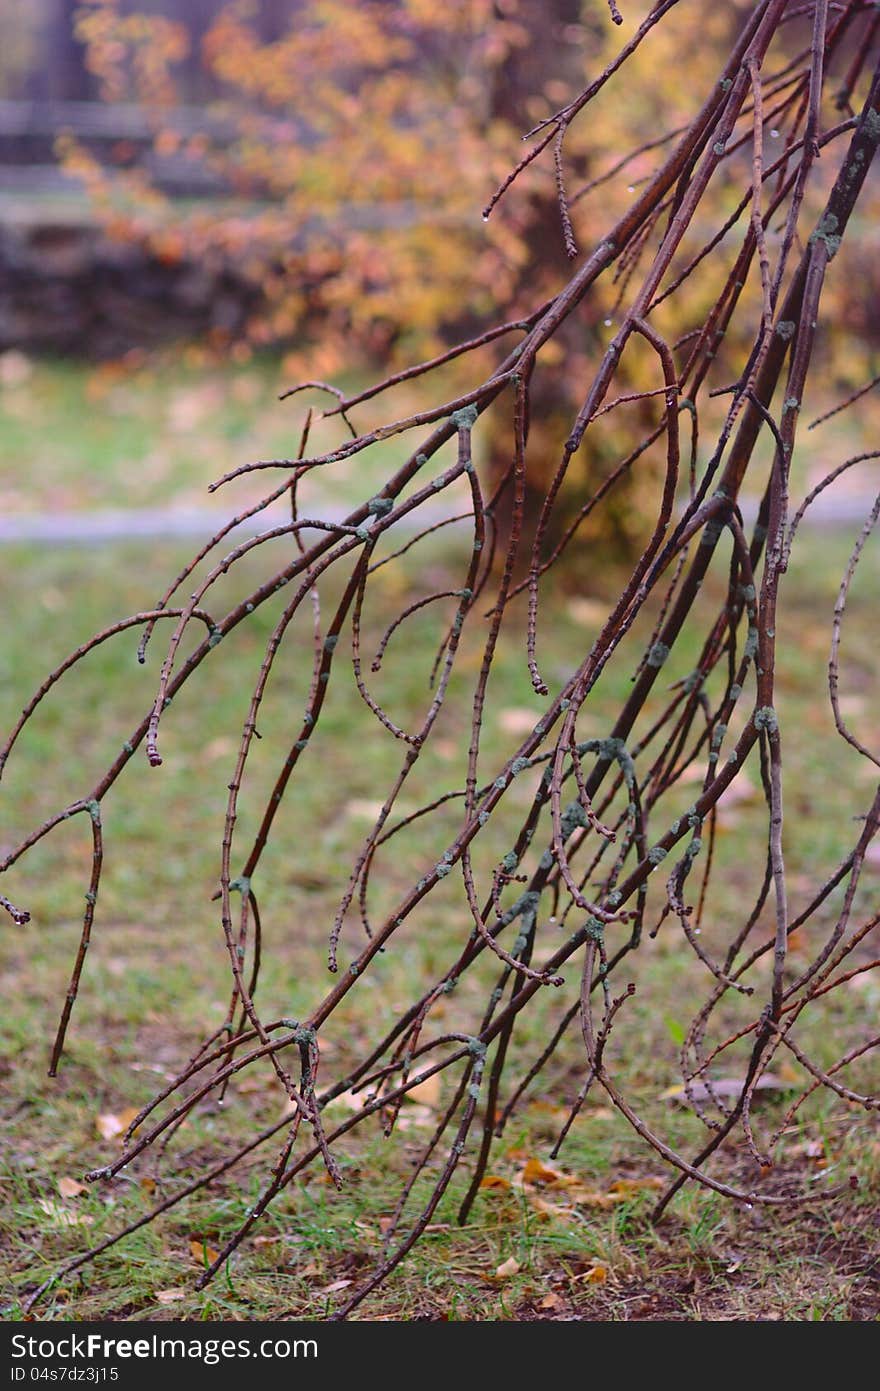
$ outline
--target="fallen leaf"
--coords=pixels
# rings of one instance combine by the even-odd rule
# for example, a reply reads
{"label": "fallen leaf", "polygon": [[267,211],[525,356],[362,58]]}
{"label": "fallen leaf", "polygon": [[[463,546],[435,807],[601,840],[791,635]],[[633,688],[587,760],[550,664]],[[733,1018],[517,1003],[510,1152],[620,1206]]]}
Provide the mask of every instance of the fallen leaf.
{"label": "fallen leaf", "polygon": [[439,1074],[434,1074],[408,1091],[405,1095],[405,1100],[420,1103],[428,1107],[435,1108],[439,1105],[441,1090],[441,1080]]}
{"label": "fallen leaf", "polygon": [[530,733],[541,716],[530,709],[525,707],[508,707],[500,711],[498,718],[500,727],[504,732],[516,735]]}
{"label": "fallen leaf", "polygon": [[218,1251],[202,1240],[195,1238],[191,1238],[189,1243],[189,1247],[192,1258],[200,1265],[208,1266],[213,1264],[219,1255]]}
{"label": "fallen leaf", "polygon": [[403,1131],[415,1128],[422,1128],[435,1124],[436,1119],[432,1110],[426,1106],[419,1104],[412,1104],[401,1111],[396,1123],[397,1128]]}
{"label": "fallen leaf", "polygon": [[526,1200],[533,1211],[540,1217],[555,1217],[569,1222],[574,1214],[574,1205],[564,1206],[557,1203],[553,1203],[543,1198],[534,1189],[526,1188],[524,1192]]}
{"label": "fallen leaf", "polygon": [[762,795],[758,788],[744,772],[740,772],[720,796],[716,805],[718,826],[722,830],[736,825],[740,818],[740,808],[758,802]]}
{"label": "fallen leaf", "polygon": [[358,819],[374,821],[381,815],[384,804],[380,801],[376,801],[365,799],[352,799],[345,804],[345,815]]}
{"label": "fallen leaf", "polygon": [[61,1227],[68,1227],[93,1224],[94,1218],[86,1214],[73,1211],[54,1198],[38,1198],[37,1204],[53,1225]]}
{"label": "fallen leaf", "polygon": [[[745,1079],[733,1077],[712,1079],[711,1085],[695,1080],[691,1085],[691,1092],[696,1102],[710,1102],[713,1094],[727,1099],[740,1097]],[[788,1091],[792,1089],[792,1084],[776,1074],[767,1072],[758,1079],[754,1088],[755,1092]],[[683,1084],[676,1084],[660,1094],[660,1099],[673,1100],[683,1105],[689,1105],[689,1100]]]}
{"label": "fallen leaf", "polygon": [[580,597],[571,599],[566,606],[568,614],[576,623],[587,626],[602,625],[608,617],[608,606],[598,600]]}
{"label": "fallen leaf", "polygon": [[865,713],[867,708],[867,702],[863,696],[850,694],[839,697],[839,705],[840,713],[845,717],[859,716]]}
{"label": "fallen leaf", "polygon": [[96,1123],[97,1131],[102,1138],[108,1140],[124,1134],[132,1122],[139,1113],[140,1108],[128,1107],[119,1113],[104,1113],[97,1116]]}
{"label": "fallen leaf", "polygon": [[144,1193],[151,1195],[156,1191],[157,1185],[155,1178],[144,1176],[139,1179],[139,1184]]}
{"label": "fallen leaf", "polygon": [[16,388],[26,382],[30,377],[33,371],[33,363],[24,353],[17,349],[11,348],[0,354],[0,386]]}
{"label": "fallen leaf", "polygon": [[558,1294],[551,1292],[546,1295],[539,1303],[539,1308],[553,1310],[560,1310],[563,1306],[563,1301]]}
{"label": "fallen leaf", "polygon": [[236,744],[230,737],[220,736],[208,742],[204,747],[201,755],[202,761],[211,762],[221,758],[231,756],[236,750]]}
{"label": "fallen leaf", "polygon": [[62,1198],[70,1198],[75,1197],[87,1190],[88,1186],[70,1177],[65,1176],[58,1179],[58,1189]]}
{"label": "fallen leaf", "polygon": [[568,1195],[576,1205],[593,1207],[601,1209],[610,1209],[620,1202],[624,1201],[626,1194],[618,1192],[603,1192],[579,1187],[575,1187],[568,1190]]}
{"label": "fallen leaf", "polygon": [[724,790],[719,797],[717,805],[719,809],[757,800],[762,796],[759,789],[746,773],[740,771]]}
{"label": "fallen leaf", "polygon": [[512,1186],[511,1181],[501,1175],[485,1175],[480,1182],[480,1189],[510,1190]]}
{"label": "fallen leaf", "polygon": [[160,1304],[166,1305],[184,1299],[188,1292],[185,1288],[176,1287],[156,1292],[155,1297]]}
{"label": "fallen leaf", "polygon": [[587,1272],[585,1277],[588,1283],[595,1284],[603,1283],[606,1281],[608,1272],[604,1265],[598,1264]]}
{"label": "fallen leaf", "polygon": [[350,1090],[341,1093],[328,1102],[327,1106],[342,1106],[351,1111],[355,1112],[363,1109],[370,1099],[369,1093],[365,1091],[356,1092]]}
{"label": "fallen leaf", "polygon": [[497,1268],[495,1272],[495,1277],[499,1279],[506,1279],[518,1273],[521,1269],[521,1265],[514,1257],[510,1257]]}
{"label": "fallen leaf", "polygon": [[533,1158],[527,1159],[522,1172],[522,1180],[526,1183],[537,1183],[559,1185],[565,1186],[577,1183],[581,1180],[544,1164],[540,1160]]}
{"label": "fallen leaf", "polygon": [[666,1185],[663,1179],[657,1176],[648,1176],[641,1178],[622,1178],[617,1180],[610,1185],[609,1192],[613,1194],[621,1194],[625,1196],[640,1191],[648,1189],[655,1190],[662,1190]]}
{"label": "fallen leaf", "polygon": [[347,1288],[353,1283],[351,1279],[340,1279],[322,1288],[318,1293],[327,1294]]}
{"label": "fallen leaf", "polygon": [[680,785],[687,785],[705,781],[705,769],[700,767],[696,763],[692,763],[683,769],[677,780]]}

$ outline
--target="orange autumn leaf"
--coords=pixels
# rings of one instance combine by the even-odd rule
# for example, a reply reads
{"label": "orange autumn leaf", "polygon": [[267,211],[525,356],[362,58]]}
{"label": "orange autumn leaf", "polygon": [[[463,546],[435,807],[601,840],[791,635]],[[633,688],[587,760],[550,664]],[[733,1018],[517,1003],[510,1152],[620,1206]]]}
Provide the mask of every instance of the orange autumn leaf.
{"label": "orange autumn leaf", "polygon": [[217,1250],[202,1240],[197,1238],[190,1238],[189,1247],[192,1258],[200,1265],[212,1265],[216,1260],[219,1254]]}
{"label": "orange autumn leaf", "polygon": [[441,1080],[439,1074],[434,1074],[412,1088],[405,1095],[405,1100],[414,1102],[430,1108],[436,1108],[439,1104],[441,1092]]}
{"label": "orange autumn leaf", "polygon": [[86,1191],[88,1186],[68,1176],[63,1176],[58,1181],[58,1191],[62,1198],[70,1198],[75,1197]]}
{"label": "orange autumn leaf", "polygon": [[540,1160],[533,1158],[527,1159],[522,1172],[522,1180],[526,1183],[536,1183],[566,1186],[580,1182],[575,1177],[546,1165]]}
{"label": "orange autumn leaf", "polygon": [[96,1120],[96,1129],[102,1138],[108,1140],[123,1135],[139,1113],[140,1108],[130,1106],[117,1113],[110,1112],[99,1114]]}
{"label": "orange autumn leaf", "polygon": [[625,1196],[647,1189],[660,1190],[666,1186],[663,1179],[657,1176],[649,1176],[641,1178],[621,1178],[612,1183],[609,1188],[609,1194],[619,1194]]}

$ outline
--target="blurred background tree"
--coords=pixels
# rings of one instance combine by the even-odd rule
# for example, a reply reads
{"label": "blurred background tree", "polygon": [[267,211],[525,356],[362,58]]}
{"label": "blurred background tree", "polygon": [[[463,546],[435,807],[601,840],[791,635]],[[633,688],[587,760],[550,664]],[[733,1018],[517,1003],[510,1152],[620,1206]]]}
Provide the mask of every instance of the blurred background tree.
{"label": "blurred background tree", "polygon": [[[752,0],[707,9],[683,3],[627,4],[621,25],[611,24],[606,0],[453,0],[441,7],[418,0],[237,0],[222,6],[202,0],[41,0],[10,14],[4,89],[46,103],[65,97],[56,149],[63,169],[86,187],[97,222],[117,245],[136,247],[191,297],[199,292],[214,303],[198,320],[198,350],[243,359],[256,350],[279,351],[287,379],[327,379],[358,364],[371,371],[436,354],[494,321],[527,317],[565,282],[569,260],[620,215],[655,168],[692,105],[694,89],[707,89]],[[640,257],[650,255],[664,227],[672,197],[545,355],[534,386],[529,489],[544,496],[590,365],[614,331],[615,314]],[[663,20],[631,57],[630,101],[599,91],[587,121],[576,122],[524,169],[511,195],[486,219],[479,214],[509,172],[523,133],[549,119],[602,71],[624,42],[659,14]],[[878,329],[866,306],[879,292],[874,241],[860,234],[864,289],[839,282],[836,342],[822,343],[833,398],[876,374]],[[581,451],[555,509],[547,544],[563,533],[592,490],[660,420],[660,407],[644,399],[619,412],[620,427],[604,432],[602,453]],[[782,152],[801,101],[786,63],[809,46],[811,7],[794,6],[779,41],[766,95],[768,144]],[[638,484],[626,475],[594,524],[590,518],[578,534],[614,554],[640,544],[644,522]],[[877,14],[868,5],[844,23],[834,53],[841,111],[878,36]],[[739,203],[750,151],[732,152],[713,187],[720,225]],[[715,282],[695,274],[679,304],[687,308],[671,337],[684,339],[714,301]],[[105,102],[107,123],[84,122],[70,99]],[[491,478],[502,478],[508,461],[500,443],[483,460]],[[636,391],[642,365],[636,352],[622,367]],[[733,334],[722,345],[732,364],[742,347]],[[512,340],[505,336],[483,351],[500,357]],[[559,220],[559,189],[564,189],[570,227]],[[182,333],[176,315],[167,314],[168,334]],[[145,298],[154,303],[163,292],[152,280]],[[652,488],[649,468],[637,476]]]}

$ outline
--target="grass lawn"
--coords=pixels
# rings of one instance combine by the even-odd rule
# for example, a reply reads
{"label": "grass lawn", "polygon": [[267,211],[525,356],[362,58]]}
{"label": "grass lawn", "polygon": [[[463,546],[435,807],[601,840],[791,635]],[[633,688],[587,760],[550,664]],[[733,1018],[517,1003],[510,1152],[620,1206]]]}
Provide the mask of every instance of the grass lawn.
{"label": "grass lawn", "polygon": [[[163,768],[151,771],[139,755],[105,803],[107,866],[85,973],[58,1079],[45,1077],[46,1060],[74,955],[91,850],[81,821],[60,827],[9,874],[4,890],[33,913],[28,928],[4,928],[2,1238],[6,1315],[20,1316],[22,1298],[65,1257],[117,1230],[284,1112],[272,1075],[249,1070],[226,1095],[195,1110],[165,1153],[160,1145],[107,1184],[78,1189],[82,1173],[119,1153],[114,1127],[153,1095],[222,1020],[228,996],[227,965],[213,894],[225,795],[249,692],[271,624],[262,609],[206,665],[166,715]],[[817,1200],[805,1207],[745,1209],[688,1186],[656,1228],[647,1216],[664,1168],[599,1091],[592,1092],[555,1164],[565,1180],[540,1171],[583,1079],[583,1046],[571,1035],[527,1093],[501,1138],[467,1226],[456,1225],[457,1180],[409,1259],[355,1317],[411,1319],[875,1319],[879,1311],[877,1210],[880,1151],[874,1115],[817,1092],[797,1115],[764,1190],[812,1189]],[[244,1319],[327,1316],[374,1264],[399,1190],[448,1090],[446,1081],[405,1105],[392,1140],[367,1122],[338,1149],[346,1185],[339,1195],[317,1169],[287,1189],[219,1277],[201,1294],[192,1282],[258,1195],[275,1142],[54,1288],[38,1312],[55,1318]],[[344,678],[337,681],[321,726],[329,736],[289,798],[260,872],[265,941],[260,998],[264,1018],[302,1014],[327,990],[326,937],[348,866],[400,755]],[[786,859],[795,910],[852,844],[852,820],[871,798],[862,762],[836,741],[823,685],[831,611],[849,547],[844,537],[808,535],[785,583],[778,703],[786,744]],[[4,553],[5,640],[0,659],[0,726],[4,729],[48,669],[105,622],[148,606],[185,556],[175,544]],[[137,667],[131,632],[102,647],[49,696],[10,759],[2,784],[0,839],[5,847],[68,799],[84,793],[150,701],[161,655],[159,633],[146,668]],[[614,1073],[648,1122],[685,1153],[695,1153],[706,1134],[689,1109],[662,1095],[676,1081],[680,1034],[708,988],[705,970],[669,924],[626,965],[639,990],[614,1045]],[[436,892],[321,1037],[328,1078],[344,1070],[448,962],[470,925]],[[706,932],[719,938],[761,881],[766,814],[755,791],[721,814]],[[874,637],[878,557],[869,547],[856,581],[845,630],[842,687],[855,728],[871,743],[880,657]],[[261,741],[239,827],[245,844],[308,683],[305,627],[269,688]],[[490,695],[483,760],[487,775],[517,746],[526,713],[538,714],[519,640],[503,639]],[[871,973],[828,995],[806,1038],[825,1065],[871,1033],[880,991]],[[421,710],[440,619],[413,622],[387,659],[386,689],[402,721]],[[459,779],[467,714],[461,700],[479,653],[465,642],[460,680],[407,805]],[[541,636],[542,661],[553,680],[562,679],[595,636],[600,607],[558,592]],[[379,573],[392,611],[431,588],[457,583],[459,552],[441,537]],[[454,832],[454,812],[417,821],[385,866],[378,900],[411,882]],[[576,970],[561,992],[543,990],[517,1027],[510,1079],[520,1077],[577,989]],[[606,733],[633,669],[624,659],[603,678],[587,713],[591,733]],[[497,972],[486,968],[449,999],[442,1027],[471,1028]],[[731,1183],[756,1183],[755,1164],[739,1140],[718,1154],[712,1172]],[[794,1081],[783,1065],[780,1092],[763,1098],[758,1128],[772,1130]],[[877,1065],[871,1052],[847,1073],[850,1086],[877,1087]],[[822,942],[822,917],[794,947],[793,965],[804,964]],[[694,636],[676,646],[670,681],[694,664]],[[876,867],[859,899],[861,921],[879,894]],[[365,616],[366,636],[375,641],[385,622],[382,602]],[[485,836],[494,857],[507,848],[493,817]],[[238,579],[253,583],[264,572],[255,558]],[[343,949],[358,947],[352,924]]]}
{"label": "grass lawn", "polygon": [[[320,423],[316,415],[336,404],[327,392],[313,390],[281,402],[278,394],[296,383],[277,358],[265,355],[243,364],[213,364],[179,354],[142,363],[137,357],[98,366],[68,361],[30,360],[11,353],[0,359],[0,507],[7,517],[34,511],[69,512],[118,508],[213,507],[221,517],[263,496],[269,475],[263,472],[239,480],[224,493],[209,496],[208,485],[244,461],[294,458],[307,407],[315,407],[310,447],[316,452],[333,448],[349,435],[338,418]],[[378,450],[341,462],[311,479],[304,497],[315,507],[330,506],[382,481],[407,454],[403,439],[391,438]],[[420,404],[410,388],[395,392],[394,412],[404,416]],[[339,388],[355,392],[368,384],[362,375],[336,381]],[[357,420],[361,426],[378,413],[369,407]]]}

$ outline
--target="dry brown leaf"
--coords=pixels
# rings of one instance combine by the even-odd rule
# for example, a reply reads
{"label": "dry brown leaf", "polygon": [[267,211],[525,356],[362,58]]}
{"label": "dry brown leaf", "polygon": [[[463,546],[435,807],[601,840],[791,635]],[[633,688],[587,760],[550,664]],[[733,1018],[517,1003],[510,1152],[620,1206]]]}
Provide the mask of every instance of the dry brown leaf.
{"label": "dry brown leaf", "polygon": [[609,1190],[610,1194],[620,1194],[624,1196],[647,1189],[662,1190],[666,1185],[663,1179],[657,1176],[649,1176],[641,1178],[621,1178],[611,1184]]}
{"label": "dry brown leaf", "polygon": [[117,1113],[101,1113],[96,1119],[96,1127],[99,1134],[103,1139],[108,1140],[124,1134],[139,1113],[140,1108],[128,1107]]}
{"label": "dry brown leaf", "polygon": [[439,1105],[441,1090],[441,1080],[439,1074],[434,1074],[408,1091],[405,1095],[405,1100],[421,1104],[428,1107],[435,1108]]}
{"label": "dry brown leaf", "polygon": [[585,1277],[588,1283],[594,1284],[605,1283],[608,1273],[607,1268],[603,1265],[597,1264],[587,1272]]}
{"label": "dry brown leaf", "polygon": [[327,1294],[345,1289],[353,1283],[351,1279],[340,1279],[322,1288],[319,1292],[323,1294]]}
{"label": "dry brown leaf", "polygon": [[263,1074],[255,1070],[247,1073],[241,1074],[235,1079],[235,1086],[237,1091],[244,1095],[268,1092],[277,1079],[274,1075]]}
{"label": "dry brown leaf", "polygon": [[567,1186],[580,1182],[577,1178],[546,1165],[541,1161],[531,1157],[526,1160],[521,1177],[523,1182]]}
{"label": "dry brown leaf", "polygon": [[480,1183],[480,1189],[510,1190],[512,1186],[511,1181],[502,1176],[489,1174],[484,1176]]}
{"label": "dry brown leaf", "polygon": [[61,1227],[68,1227],[82,1225],[87,1226],[93,1224],[94,1218],[86,1214],[76,1212],[71,1210],[54,1198],[37,1198],[37,1204],[48,1218],[53,1225]]}
{"label": "dry brown leaf", "polygon": [[699,782],[703,782],[705,777],[705,769],[701,768],[696,763],[692,763],[683,769],[677,780],[680,784],[685,785],[693,784]]}
{"label": "dry brown leaf", "polygon": [[[381,814],[384,804],[380,801],[355,798],[345,803],[344,812],[346,816],[359,820],[376,821]],[[402,801],[395,804],[395,809],[398,814],[407,815],[415,808],[410,804]]]}
{"label": "dry brown leaf", "polygon": [[530,734],[541,715],[526,707],[508,707],[500,711],[498,718],[500,727],[504,732],[516,735]]}
{"label": "dry brown leaf", "polygon": [[624,1200],[626,1195],[622,1193],[602,1192],[595,1190],[591,1190],[581,1186],[577,1186],[568,1189],[568,1195],[573,1202],[579,1206],[585,1206],[603,1209],[609,1209]]}
{"label": "dry brown leaf", "polygon": [[513,1257],[510,1257],[498,1267],[495,1272],[496,1279],[507,1279],[516,1274],[520,1271],[521,1267],[520,1263]]}
{"label": "dry brown leaf", "polygon": [[734,827],[740,819],[740,809],[758,802],[763,794],[744,772],[740,772],[719,797],[717,804],[717,822],[719,831]]}
{"label": "dry brown leaf", "polygon": [[524,1192],[526,1200],[533,1211],[541,1218],[554,1217],[570,1221],[574,1214],[574,1207],[570,1205],[566,1207],[557,1203],[553,1203],[543,1198],[532,1188],[526,1188]]}
{"label": "dry brown leaf", "polygon": [[144,1193],[151,1196],[156,1190],[157,1184],[154,1178],[148,1176],[144,1176],[139,1179],[139,1184]]}
{"label": "dry brown leaf", "polygon": [[415,1128],[422,1128],[435,1124],[435,1117],[433,1111],[425,1105],[413,1104],[401,1111],[396,1123],[397,1128],[403,1131]]}
{"label": "dry brown leaf", "polygon": [[229,736],[220,736],[207,743],[202,751],[202,760],[209,762],[230,756],[235,753],[237,745]]}
{"label": "dry brown leaf", "polygon": [[79,1195],[87,1190],[87,1186],[79,1181],[67,1176],[63,1176],[58,1181],[58,1189],[62,1198],[71,1198]]}
{"label": "dry brown leaf", "polygon": [[588,598],[579,597],[571,599],[567,604],[566,608],[569,615],[576,623],[588,626],[602,625],[608,617],[608,606],[600,601]]}
{"label": "dry brown leaf", "polygon": [[717,804],[719,811],[724,808],[759,800],[762,795],[759,789],[745,772],[739,772],[724,790],[720,796]]}
{"label": "dry brown leaf", "polygon": [[175,1287],[156,1292],[155,1297],[160,1304],[166,1305],[184,1299],[188,1292],[185,1288],[179,1287]]}
{"label": "dry brown leaf", "polygon": [[341,1093],[328,1102],[327,1106],[342,1106],[353,1112],[362,1110],[369,1100],[369,1094],[366,1090],[358,1092],[349,1090]]}
{"label": "dry brown leaf", "polygon": [[[697,1102],[710,1102],[713,1094],[726,1099],[738,1099],[742,1091],[744,1079],[735,1077],[727,1077],[712,1080],[711,1085],[695,1080],[691,1085],[691,1093]],[[774,1073],[766,1072],[755,1083],[754,1092],[787,1091],[791,1090],[793,1084]],[[683,1084],[676,1084],[660,1094],[660,1099],[673,1100],[685,1106],[689,1105],[689,1100]]]}
{"label": "dry brown leaf", "polygon": [[556,1311],[564,1307],[564,1302],[557,1293],[549,1292],[539,1303],[539,1308],[552,1310]]}
{"label": "dry brown leaf", "polygon": [[192,1258],[200,1265],[212,1265],[219,1255],[218,1251],[202,1240],[195,1238],[191,1238],[189,1243],[189,1247]]}

